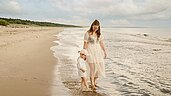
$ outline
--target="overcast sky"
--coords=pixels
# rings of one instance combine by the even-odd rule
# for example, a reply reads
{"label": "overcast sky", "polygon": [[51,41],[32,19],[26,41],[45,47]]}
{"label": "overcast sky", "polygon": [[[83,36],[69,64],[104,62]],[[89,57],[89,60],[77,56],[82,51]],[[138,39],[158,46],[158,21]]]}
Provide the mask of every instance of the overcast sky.
{"label": "overcast sky", "polygon": [[94,19],[98,19],[101,22],[102,26],[125,26],[130,27],[128,26],[150,27],[171,27],[171,0],[0,0],[0,17],[16,18],[33,20],[40,21],[47,21],[61,23],[65,24],[86,25],[90,25]]}

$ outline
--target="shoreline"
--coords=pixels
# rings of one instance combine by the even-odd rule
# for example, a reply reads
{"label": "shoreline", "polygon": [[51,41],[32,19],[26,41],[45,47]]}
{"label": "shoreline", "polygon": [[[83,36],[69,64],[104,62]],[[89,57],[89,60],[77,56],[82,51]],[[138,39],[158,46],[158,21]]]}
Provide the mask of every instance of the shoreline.
{"label": "shoreline", "polygon": [[53,56],[53,51],[49,49],[56,44],[52,41],[56,41],[56,35],[63,30],[63,28],[57,27],[34,27],[32,28],[12,28],[3,28],[0,33],[1,33],[0,37],[0,95],[5,96],[47,96],[51,95],[51,88],[52,84],[54,67],[57,63],[57,59]]}

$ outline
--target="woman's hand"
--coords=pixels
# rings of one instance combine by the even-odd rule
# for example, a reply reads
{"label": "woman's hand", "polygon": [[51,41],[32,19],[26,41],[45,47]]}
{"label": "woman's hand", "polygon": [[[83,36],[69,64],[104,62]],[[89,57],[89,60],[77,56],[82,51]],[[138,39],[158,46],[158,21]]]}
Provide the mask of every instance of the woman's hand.
{"label": "woman's hand", "polygon": [[105,51],[104,53],[104,59],[108,58],[107,57],[107,55]]}
{"label": "woman's hand", "polygon": [[103,41],[100,41],[100,45],[104,53],[104,59],[108,58],[107,57],[106,50],[105,50]]}

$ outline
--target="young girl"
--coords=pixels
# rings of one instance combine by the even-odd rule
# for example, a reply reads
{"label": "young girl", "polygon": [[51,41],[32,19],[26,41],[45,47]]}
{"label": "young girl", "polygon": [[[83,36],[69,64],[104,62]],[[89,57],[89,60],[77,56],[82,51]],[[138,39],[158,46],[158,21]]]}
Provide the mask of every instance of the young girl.
{"label": "young girl", "polygon": [[[86,64],[86,57],[88,54],[88,52],[84,49],[83,48],[80,52],[79,51],[80,55],[77,60],[78,64],[77,62],[78,72],[78,74],[81,78],[81,90],[84,91],[91,91],[88,86],[87,79],[86,80],[87,76],[87,72],[85,71],[87,71]],[[85,85],[85,89],[84,87]]]}

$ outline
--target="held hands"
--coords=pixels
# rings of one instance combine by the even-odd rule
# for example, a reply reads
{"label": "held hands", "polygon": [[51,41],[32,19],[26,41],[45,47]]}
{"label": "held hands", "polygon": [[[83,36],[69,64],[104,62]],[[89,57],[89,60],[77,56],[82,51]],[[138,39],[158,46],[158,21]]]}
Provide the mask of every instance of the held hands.
{"label": "held hands", "polygon": [[84,69],[80,68],[80,69],[84,74],[85,70]]}

